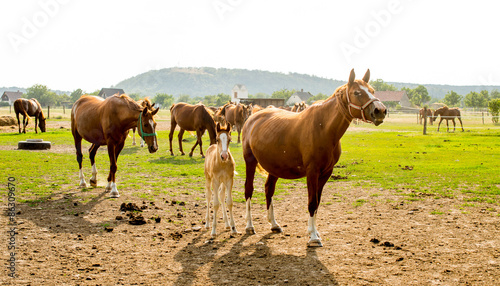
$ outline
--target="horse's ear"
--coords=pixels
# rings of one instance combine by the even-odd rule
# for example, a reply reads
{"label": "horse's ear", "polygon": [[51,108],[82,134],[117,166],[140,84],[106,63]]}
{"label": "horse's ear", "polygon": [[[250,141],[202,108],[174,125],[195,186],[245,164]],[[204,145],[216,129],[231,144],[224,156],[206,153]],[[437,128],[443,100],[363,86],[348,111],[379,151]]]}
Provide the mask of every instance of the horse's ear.
{"label": "horse's ear", "polygon": [[355,73],[353,68],[350,73],[349,80],[348,84],[351,85],[353,82],[354,84],[355,77]]}
{"label": "horse's ear", "polygon": [[160,108],[159,107],[153,111],[152,114],[153,116],[157,114]]}
{"label": "horse's ear", "polygon": [[221,131],[221,127],[219,122],[217,122],[216,128],[217,132],[220,132]]}
{"label": "horse's ear", "polygon": [[369,83],[370,75],[370,71],[368,68],[363,78],[362,79],[365,83]]}
{"label": "horse's ear", "polygon": [[155,103],[154,103],[150,106],[153,107],[154,107]]}
{"label": "horse's ear", "polygon": [[230,135],[231,131],[231,124],[226,124],[226,128],[227,126],[226,130]]}
{"label": "horse's ear", "polygon": [[147,106],[146,108],[145,106],[142,112],[142,115],[146,115],[148,110]]}

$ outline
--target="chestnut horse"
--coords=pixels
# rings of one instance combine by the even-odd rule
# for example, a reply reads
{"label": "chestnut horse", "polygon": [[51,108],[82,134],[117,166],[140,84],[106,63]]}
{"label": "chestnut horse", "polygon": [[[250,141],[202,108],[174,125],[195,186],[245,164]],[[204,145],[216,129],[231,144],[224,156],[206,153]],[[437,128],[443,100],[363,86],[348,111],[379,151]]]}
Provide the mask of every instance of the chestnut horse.
{"label": "chestnut horse", "polygon": [[92,176],[89,183],[93,186],[97,186],[97,171],[95,163],[95,156],[99,147],[103,145],[107,146],[110,163],[110,170],[107,182],[106,191],[111,191],[109,196],[115,198],[119,196],[115,181],[115,174],[117,170],[117,159],[123,147],[129,131],[134,126],[138,128],[140,136],[145,138],[150,153],[156,152],[158,147],[155,129],[156,125],[153,116],[158,112],[159,108],[151,112],[147,107],[143,107],[123,93],[122,95],[114,95],[105,99],[95,96],[83,96],[74,103],[71,113],[71,128],[74,139],[79,170],[80,186],[87,187],[82,170],[82,163],[83,155],[81,149],[82,138],[92,144],[89,150],[89,156],[92,167]]}
{"label": "chestnut horse", "polygon": [[[427,110],[426,108],[426,116],[429,120],[429,122],[432,126],[434,120],[433,113],[432,109],[428,108]],[[419,124],[422,124],[422,121],[424,117],[424,112],[425,112],[424,108],[421,108],[419,111]]]}
{"label": "chestnut horse", "polygon": [[[143,99],[137,101],[137,103],[143,107],[147,107],[150,111],[153,111],[153,106],[154,108],[155,103],[152,103],[150,99],[147,97]],[[133,127],[132,130],[132,138],[133,140],[132,145],[136,145],[135,137],[136,127]],[[142,137],[141,136],[141,141],[140,146],[143,147],[144,147],[144,141]]]}
{"label": "chestnut horse", "polygon": [[182,146],[182,138],[185,131],[196,131],[197,140],[195,144],[192,148],[189,154],[190,158],[192,156],[195,148],[199,143],[200,149],[200,153],[203,159],[205,157],[203,153],[202,144],[202,137],[205,131],[208,130],[210,140],[210,144],[215,144],[216,138],[215,122],[205,106],[201,104],[193,105],[187,103],[179,102],[180,103],[173,104],[170,109],[171,115],[171,125],[169,137],[170,151],[171,155],[174,155],[172,148],[173,135],[176,127],[178,124],[180,128],[178,135],[179,146],[181,155],[185,155]]}
{"label": "chestnut horse", "polygon": [[337,162],[341,154],[340,140],[355,117],[378,126],[383,122],[387,112],[386,108],[374,95],[374,90],[369,84],[370,71],[368,69],[362,80],[355,80],[355,74],[352,70],[347,84],[337,88],[333,95],[320,104],[316,104],[309,107],[301,113],[295,113],[273,108],[264,110],[251,116],[244,125],[242,134],[243,138],[242,148],[246,167],[245,193],[246,205],[247,234],[255,233],[252,221],[251,208],[251,200],[254,189],[253,183],[255,172],[257,167],[264,169],[268,174],[265,186],[265,191],[269,221],[273,232],[282,232],[281,228],[275,220],[272,198],[274,194],[276,183],[279,178],[292,179],[307,177],[308,201],[309,218],[308,223],[308,232],[310,236],[308,246],[322,246],[320,237],[316,227],[316,216],[324,185],[330,177],[334,166]]}
{"label": "chestnut horse", "polygon": [[442,106],[444,107],[439,108],[434,112],[434,116],[435,120],[437,120],[437,116],[441,116],[438,126],[437,132],[438,131],[439,133],[439,129],[441,122],[446,118],[447,130],[449,133],[449,129],[448,120],[452,120],[454,127],[453,131],[455,131],[455,125],[456,127],[455,121],[455,117],[459,120],[462,128],[462,132],[464,130],[461,118],[460,110],[457,108],[449,108],[446,106]]}
{"label": "chestnut horse", "polygon": [[228,124],[235,126],[238,133],[238,138],[237,143],[241,143],[240,136],[243,125],[247,119],[249,114],[249,109],[246,105],[239,103],[235,105],[231,102],[227,102],[218,112],[218,116],[223,116]]}
{"label": "chestnut horse", "polygon": [[302,102],[298,103],[300,102],[295,103],[291,110],[293,112],[300,112],[306,109],[308,106],[303,100]]}
{"label": "chestnut horse", "polygon": [[31,115],[35,117],[35,132],[38,133],[37,128],[37,124],[40,128],[41,132],[46,132],[46,119],[44,116],[40,103],[34,98],[28,99],[20,98],[15,100],[13,104],[17,119],[19,128],[19,133],[21,133],[21,126],[19,117],[19,113],[23,115],[23,133],[26,133],[26,127],[29,123]]}
{"label": "chestnut horse", "polygon": [[[213,222],[211,236],[216,237],[217,219],[217,214],[220,204],[222,208],[223,219],[225,223],[226,229],[231,229],[231,233],[237,233],[232,210],[233,204],[232,193],[233,179],[235,168],[235,162],[229,150],[229,144],[231,141],[231,126],[229,125],[224,130],[217,122],[217,143],[212,145],[207,149],[205,161],[206,195],[207,208],[205,228],[210,228],[210,202],[213,190],[213,206],[214,210],[213,217]],[[227,207],[229,211],[229,222],[227,217],[225,199],[227,195]]]}

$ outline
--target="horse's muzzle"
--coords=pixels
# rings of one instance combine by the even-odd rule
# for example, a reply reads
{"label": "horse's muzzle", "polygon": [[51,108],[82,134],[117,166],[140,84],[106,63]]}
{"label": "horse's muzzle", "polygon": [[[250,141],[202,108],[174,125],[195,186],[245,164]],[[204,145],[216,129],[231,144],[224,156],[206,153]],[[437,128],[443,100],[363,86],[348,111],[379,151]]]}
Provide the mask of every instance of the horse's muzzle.
{"label": "horse's muzzle", "polygon": [[377,102],[373,102],[372,107],[371,109],[370,107],[370,114],[371,120],[375,126],[382,124],[384,119],[387,114],[387,110],[385,106],[385,105],[378,101]]}
{"label": "horse's muzzle", "polygon": [[221,152],[221,155],[220,153],[222,161],[226,161],[228,158],[228,153],[226,152]]}
{"label": "horse's muzzle", "polygon": [[158,147],[154,145],[150,145],[152,146],[148,146],[148,149],[150,153],[155,153],[158,149]]}

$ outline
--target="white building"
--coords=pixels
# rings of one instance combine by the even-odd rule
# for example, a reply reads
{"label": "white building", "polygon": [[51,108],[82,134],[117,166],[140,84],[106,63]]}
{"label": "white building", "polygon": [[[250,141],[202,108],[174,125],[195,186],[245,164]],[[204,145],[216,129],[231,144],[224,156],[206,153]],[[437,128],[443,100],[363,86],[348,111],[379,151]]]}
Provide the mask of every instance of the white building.
{"label": "white building", "polygon": [[244,84],[237,84],[232,88],[231,95],[231,101],[237,103],[239,103],[240,99],[244,99],[248,98],[248,91]]}

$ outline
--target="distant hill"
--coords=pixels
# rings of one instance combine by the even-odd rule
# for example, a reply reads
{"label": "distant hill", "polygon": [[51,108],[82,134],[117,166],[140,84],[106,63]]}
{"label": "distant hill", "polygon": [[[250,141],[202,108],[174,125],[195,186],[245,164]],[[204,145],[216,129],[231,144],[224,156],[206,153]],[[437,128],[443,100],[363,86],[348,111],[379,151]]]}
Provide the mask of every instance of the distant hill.
{"label": "distant hill", "polygon": [[[288,74],[257,70],[214,68],[207,67],[197,68],[180,68],[176,67],[149,71],[120,82],[113,87],[124,89],[128,93],[139,93],[144,96],[153,96],[157,93],[165,93],[177,96],[185,94],[195,97],[202,97],[222,93],[229,94],[235,84],[245,84],[250,94],[265,93],[270,95],[275,91],[285,88],[290,90],[294,89],[308,91],[314,95],[321,93],[329,95],[339,86],[346,83],[345,81],[324,78],[296,73]],[[448,91],[452,90],[461,95],[474,91],[500,89],[500,86],[462,86],[423,84],[427,89],[431,97],[439,99],[443,98]],[[415,88],[420,84],[408,83],[387,82],[400,89],[404,87]]]}

